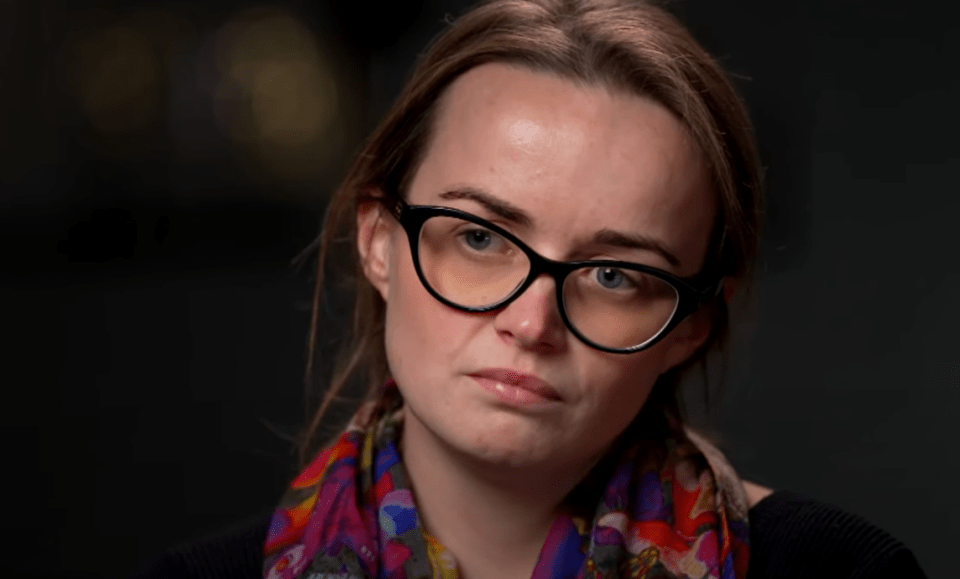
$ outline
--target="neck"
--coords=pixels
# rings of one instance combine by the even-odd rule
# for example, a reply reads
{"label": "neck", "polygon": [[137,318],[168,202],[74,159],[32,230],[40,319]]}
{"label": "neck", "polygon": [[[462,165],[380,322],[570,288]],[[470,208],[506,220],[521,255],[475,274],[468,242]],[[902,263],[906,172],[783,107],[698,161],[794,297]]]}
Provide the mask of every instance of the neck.
{"label": "neck", "polygon": [[588,471],[592,464],[566,469],[518,468],[484,464],[452,448],[439,439],[408,411],[404,420],[401,453],[415,496],[422,525],[453,555],[463,579],[477,579],[483,577],[530,577],[540,552],[563,500]]}

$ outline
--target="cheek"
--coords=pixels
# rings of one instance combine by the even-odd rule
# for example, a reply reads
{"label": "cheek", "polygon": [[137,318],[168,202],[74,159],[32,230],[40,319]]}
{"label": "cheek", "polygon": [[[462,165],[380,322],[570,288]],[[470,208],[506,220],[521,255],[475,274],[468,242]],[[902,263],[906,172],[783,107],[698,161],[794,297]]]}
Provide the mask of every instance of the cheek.
{"label": "cheek", "polygon": [[642,408],[661,373],[662,355],[656,346],[648,350],[625,356],[606,355],[594,356],[588,363],[581,365],[584,370],[580,380],[586,385],[597,415],[593,419],[599,428],[608,428],[615,430],[624,428]]}
{"label": "cheek", "polygon": [[394,257],[391,269],[385,320],[385,333],[388,361],[392,373],[399,383],[403,381],[399,378],[406,373],[407,368],[418,367],[415,353],[431,350],[431,328],[429,322],[430,317],[423,315],[426,304],[413,284],[419,282],[412,267],[408,269],[399,258],[410,256],[402,255]]}
{"label": "cheek", "polygon": [[457,344],[465,340],[464,315],[443,305],[430,295],[422,285],[415,271],[408,251],[400,251],[392,261],[385,322],[385,333],[388,363],[392,374],[399,384],[414,384],[429,378],[441,367],[440,361],[452,359]]}

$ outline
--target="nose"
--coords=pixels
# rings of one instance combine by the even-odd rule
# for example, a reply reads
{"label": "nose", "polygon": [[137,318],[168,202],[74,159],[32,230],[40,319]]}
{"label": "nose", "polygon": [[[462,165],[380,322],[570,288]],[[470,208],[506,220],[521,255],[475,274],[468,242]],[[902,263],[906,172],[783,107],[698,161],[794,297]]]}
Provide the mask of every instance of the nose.
{"label": "nose", "polygon": [[566,328],[559,311],[557,302],[555,282],[553,278],[545,274],[539,277],[521,294],[495,315],[494,327],[501,338],[524,349],[545,352],[558,350],[563,347],[566,339]]}

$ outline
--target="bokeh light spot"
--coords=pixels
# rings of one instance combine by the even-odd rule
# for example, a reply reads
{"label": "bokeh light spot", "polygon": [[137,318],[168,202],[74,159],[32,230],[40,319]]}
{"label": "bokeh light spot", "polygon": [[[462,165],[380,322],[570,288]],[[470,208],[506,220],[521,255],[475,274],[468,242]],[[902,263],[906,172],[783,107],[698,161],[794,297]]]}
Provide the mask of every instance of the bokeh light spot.
{"label": "bokeh light spot", "polygon": [[330,64],[324,57],[312,32],[291,14],[271,8],[258,8],[242,12],[223,26],[216,38],[219,75],[213,94],[214,114],[220,129],[259,158],[263,166],[282,176],[297,180],[308,179],[325,167],[324,158],[335,156],[329,145],[338,106],[336,81]]}
{"label": "bokeh light spot", "polygon": [[125,133],[135,131],[149,124],[157,117],[160,100],[160,67],[155,49],[145,35],[135,28],[123,24],[110,27],[90,29],[73,46],[73,56],[76,92],[81,107],[95,128],[103,133]]}

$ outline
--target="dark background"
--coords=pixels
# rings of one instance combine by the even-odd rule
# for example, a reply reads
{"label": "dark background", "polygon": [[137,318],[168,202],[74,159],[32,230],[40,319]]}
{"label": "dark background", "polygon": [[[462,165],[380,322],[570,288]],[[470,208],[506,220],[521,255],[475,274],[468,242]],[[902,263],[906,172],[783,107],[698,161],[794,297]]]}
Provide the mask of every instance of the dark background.
{"label": "dark background", "polygon": [[[37,0],[0,2],[0,325],[8,486],[7,528],[16,537],[5,558],[13,576],[123,577],[170,545],[271,508],[294,473],[295,459],[288,437],[300,426],[309,275],[290,268],[289,261],[315,234],[326,200],[360,141],[382,115],[426,41],[466,5],[462,0],[389,3],[317,1],[168,3]],[[861,514],[907,542],[931,577],[946,577],[955,566],[949,547],[957,538],[960,419],[960,261],[957,257],[960,159],[960,11],[957,4],[933,0],[851,1],[686,0],[670,6],[736,77],[755,120],[767,171],[768,219],[757,300],[736,344],[733,377],[721,426],[731,456],[743,475],[776,488],[791,489]]]}

